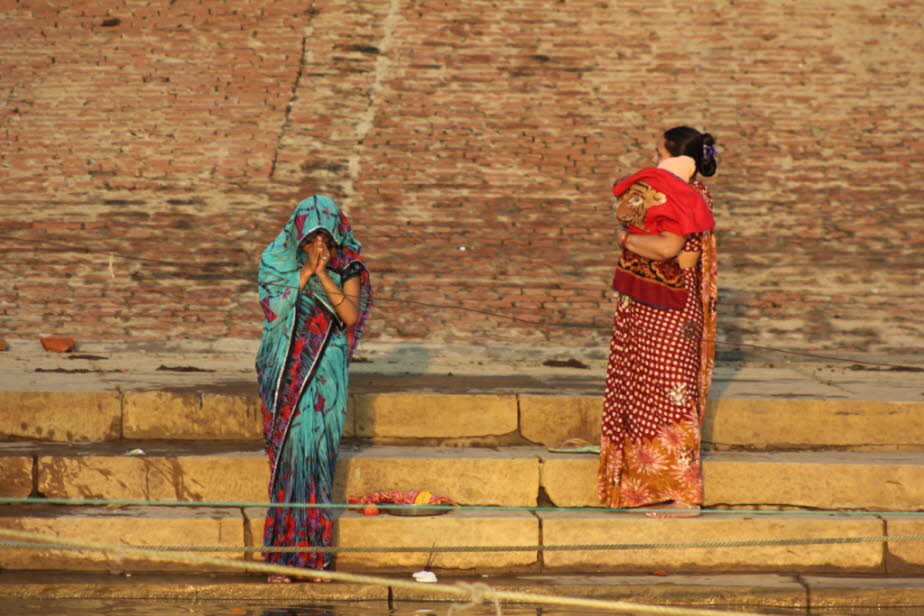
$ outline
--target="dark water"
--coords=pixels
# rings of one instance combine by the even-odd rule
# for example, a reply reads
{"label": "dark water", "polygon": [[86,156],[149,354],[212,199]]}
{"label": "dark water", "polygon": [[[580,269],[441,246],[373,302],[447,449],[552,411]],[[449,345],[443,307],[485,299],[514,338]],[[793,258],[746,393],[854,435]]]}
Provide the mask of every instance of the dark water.
{"label": "dark water", "polygon": [[[495,616],[495,606],[459,607],[453,609],[449,602],[405,602],[391,610],[383,601],[370,601],[342,602],[334,604],[302,604],[291,601],[281,602],[226,600],[192,601],[188,600],[66,599],[48,599],[8,600],[0,599],[0,615],[5,616],[93,616],[104,615],[139,616],[388,616]],[[834,607],[811,610],[810,616],[916,616],[924,614],[924,607],[864,608]],[[501,613],[506,616],[597,616],[616,612],[559,607],[512,605],[501,604]],[[756,608],[752,606],[714,606],[709,609],[779,616],[807,615],[803,609],[769,608]]]}

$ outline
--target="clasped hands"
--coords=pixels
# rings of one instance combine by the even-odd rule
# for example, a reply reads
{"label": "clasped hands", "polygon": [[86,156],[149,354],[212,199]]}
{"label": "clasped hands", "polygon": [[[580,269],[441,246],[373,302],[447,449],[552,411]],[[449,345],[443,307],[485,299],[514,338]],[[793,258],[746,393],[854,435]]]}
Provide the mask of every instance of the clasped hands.
{"label": "clasped hands", "polygon": [[322,233],[318,233],[313,237],[302,245],[302,250],[307,256],[307,260],[300,272],[300,286],[304,286],[312,275],[317,275],[320,277],[324,277],[328,276],[326,268],[331,256],[331,251],[326,236]]}

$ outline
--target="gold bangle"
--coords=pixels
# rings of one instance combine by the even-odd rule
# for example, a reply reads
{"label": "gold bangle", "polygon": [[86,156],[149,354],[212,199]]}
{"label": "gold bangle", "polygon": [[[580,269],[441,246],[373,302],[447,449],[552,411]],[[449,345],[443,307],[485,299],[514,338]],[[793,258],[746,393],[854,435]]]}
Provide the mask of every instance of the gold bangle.
{"label": "gold bangle", "polygon": [[346,295],[342,293],[340,302],[334,303],[333,302],[333,307],[335,308],[342,304],[346,299]]}

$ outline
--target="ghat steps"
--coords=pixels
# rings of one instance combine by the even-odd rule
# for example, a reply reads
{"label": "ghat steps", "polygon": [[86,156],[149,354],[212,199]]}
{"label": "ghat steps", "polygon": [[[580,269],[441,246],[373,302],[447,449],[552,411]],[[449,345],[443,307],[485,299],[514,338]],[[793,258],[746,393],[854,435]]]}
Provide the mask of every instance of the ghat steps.
{"label": "ghat steps", "polygon": [[[5,477],[3,495],[25,497],[35,490],[44,497],[58,499],[156,500],[249,503],[265,501],[269,470],[263,450],[252,444],[149,441],[122,441],[106,444],[56,445],[31,442],[0,443],[0,476]],[[407,490],[424,488],[470,506],[533,507],[544,502],[557,507],[601,507],[595,495],[597,456],[591,453],[556,453],[540,447],[461,448],[426,446],[345,445],[340,453],[334,490],[338,503],[348,496],[360,496],[383,489]],[[809,509],[885,511],[911,511],[924,504],[924,452],[862,452],[840,451],[728,452],[706,451],[703,462],[706,507],[728,509]],[[132,449],[141,449],[145,455],[123,455]]]}
{"label": "ghat steps", "polygon": [[[636,513],[615,513],[599,508],[593,493],[597,459],[593,454],[549,452],[567,438],[597,439],[601,383],[591,378],[408,377],[361,374],[354,378],[336,489],[337,499],[384,489],[428,489],[464,504],[509,507],[514,510],[465,510],[434,517],[367,516],[347,511],[338,517],[337,544],[344,547],[521,546],[518,550],[437,553],[431,565],[441,571],[600,572],[627,574],[662,569],[675,573],[806,573],[921,574],[924,570],[924,544],[888,539],[858,543],[628,550],[541,550],[537,546],[681,543],[848,537],[889,537],[924,534],[924,516],[883,514],[919,510],[924,502],[924,379],[917,375],[839,372],[811,379],[798,370],[720,366],[704,428],[705,505],[720,512],[689,519],[650,519]],[[251,385],[198,375],[199,382],[145,384],[91,389],[67,375],[46,388],[6,386],[0,397],[0,492],[4,496],[152,500],[233,501],[241,507],[86,507],[17,504],[0,507],[0,526],[52,534],[139,545],[205,545],[229,547],[232,559],[258,558],[234,547],[260,545],[264,510],[244,505],[265,500],[267,466],[260,447],[260,420]],[[0,550],[0,566],[7,570],[156,570],[189,567],[49,549],[19,550]],[[432,555],[428,552],[343,553],[337,566],[345,570],[399,571],[422,567]],[[536,505],[597,508],[584,511],[523,510]],[[125,452],[138,448],[145,454],[131,457]]]}

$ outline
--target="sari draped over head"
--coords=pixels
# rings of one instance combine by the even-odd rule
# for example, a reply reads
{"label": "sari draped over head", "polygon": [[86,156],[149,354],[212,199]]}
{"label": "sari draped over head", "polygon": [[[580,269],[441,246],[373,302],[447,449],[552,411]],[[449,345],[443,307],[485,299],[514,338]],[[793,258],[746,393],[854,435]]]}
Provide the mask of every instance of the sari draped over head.
{"label": "sari draped over head", "polygon": [[617,182],[613,191],[619,199],[617,217],[630,233],[658,234],[665,230],[685,237],[679,256],[661,261],[649,260],[626,249],[622,250],[612,285],[618,293],[607,373],[601,432],[601,451],[598,475],[598,496],[609,507],[637,507],[674,501],[694,506],[703,503],[700,449],[702,423],[713,370],[717,290],[716,248],[711,194],[700,181],[687,182],[665,170],[647,169]]}
{"label": "sari draped over head", "polygon": [[[360,256],[360,247],[347,218],[330,198],[315,195],[299,203],[282,230],[263,252],[258,275],[259,302],[264,315],[262,339],[255,363],[264,422],[264,439],[270,466],[269,496],[272,502],[315,503],[329,502],[334,470],[346,413],[347,365],[366,325],[371,303],[370,276]],[[303,289],[299,289],[299,274],[307,259],[302,245],[319,233],[326,235],[332,246],[327,272],[339,287],[356,276],[360,282],[359,316],[355,324],[346,328],[316,275],[311,277]],[[265,529],[266,546],[329,545],[332,537],[332,523],[326,509],[270,508]],[[303,553],[267,553],[268,562],[320,569],[329,564],[329,554],[307,552]]]}

